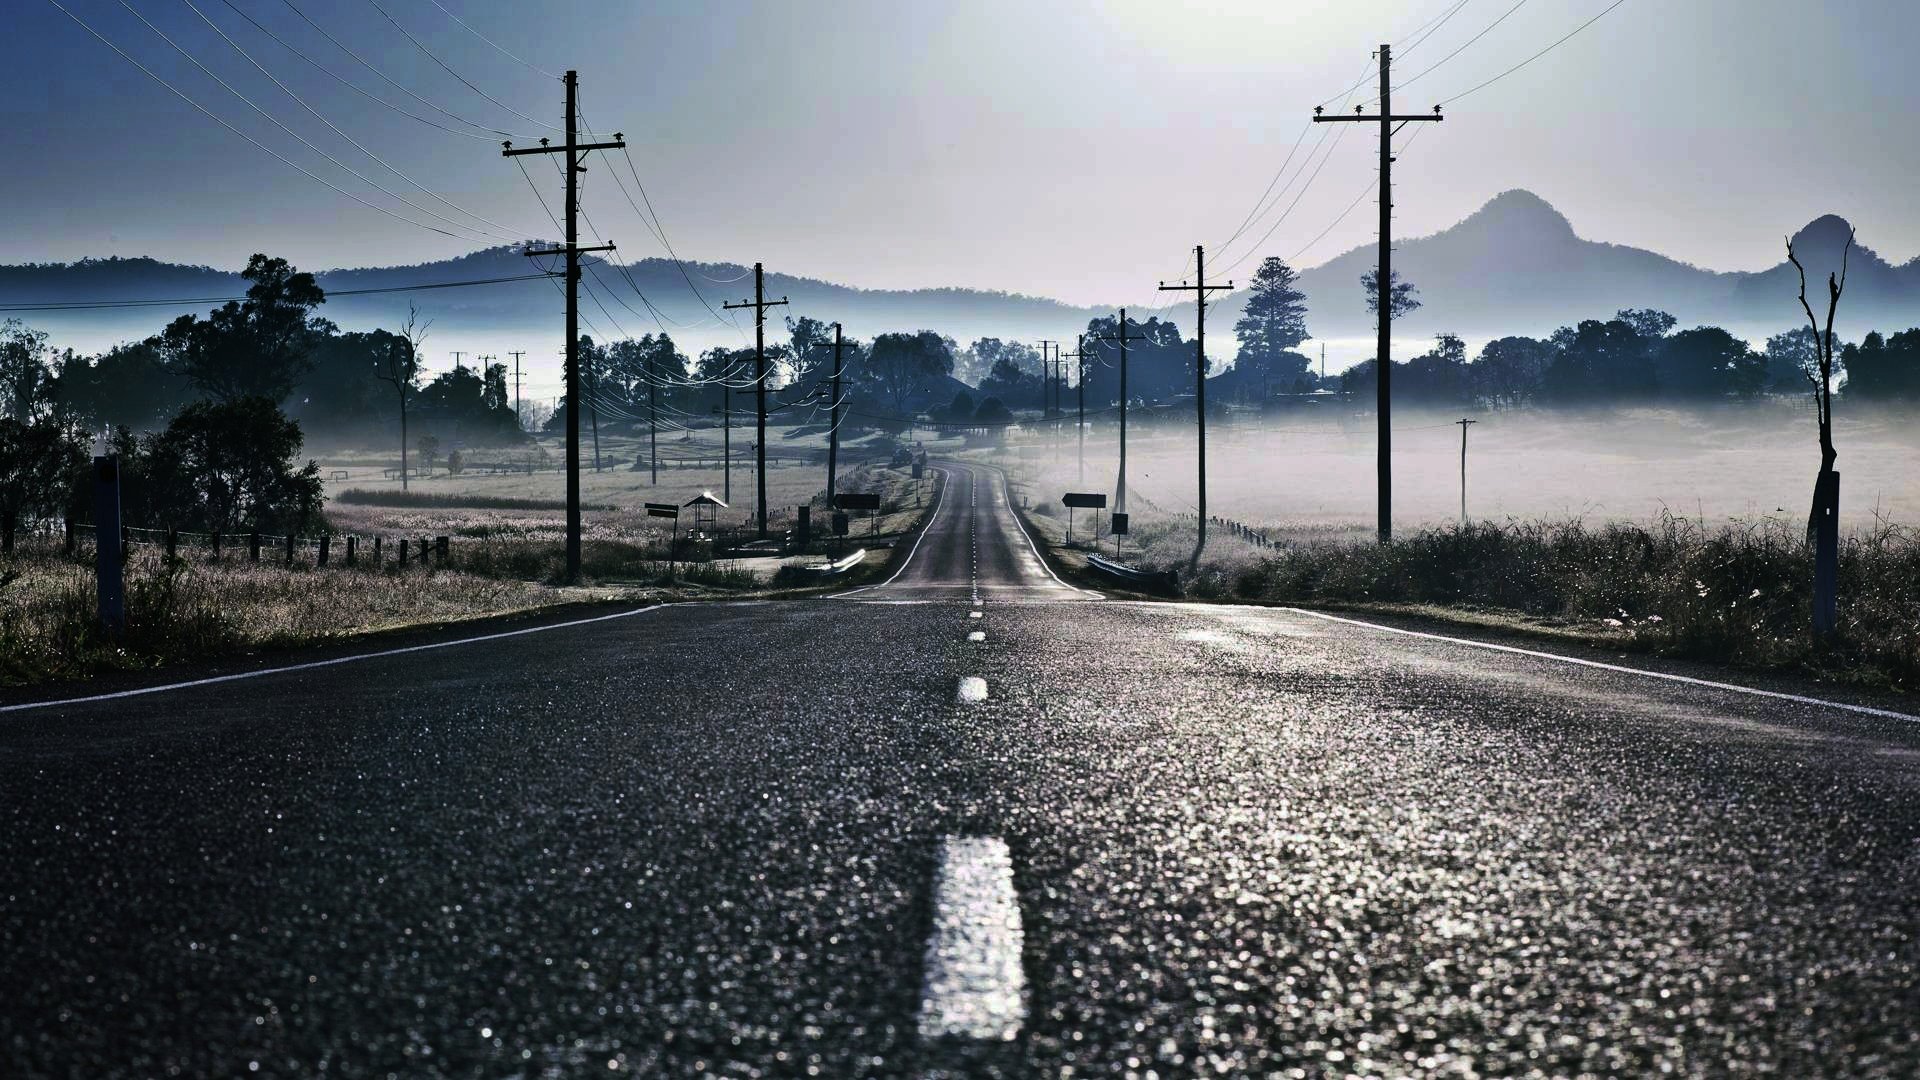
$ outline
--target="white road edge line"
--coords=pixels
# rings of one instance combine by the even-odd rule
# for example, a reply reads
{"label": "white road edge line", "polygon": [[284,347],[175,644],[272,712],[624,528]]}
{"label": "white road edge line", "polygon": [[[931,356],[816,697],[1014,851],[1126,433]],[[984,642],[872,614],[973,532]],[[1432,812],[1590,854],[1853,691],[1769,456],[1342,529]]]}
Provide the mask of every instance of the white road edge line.
{"label": "white road edge line", "polygon": [[923,1039],[957,1037],[1000,1042],[1015,1040],[1024,1023],[1026,1008],[1022,954],[1024,935],[1013,882],[1010,850],[1000,838],[946,836],[941,840],[934,886],[934,921],[927,948],[918,1032]]}
{"label": "white road edge line", "polygon": [[436,642],[192,680],[115,692],[61,699],[0,706],[0,713],[67,706],[122,699],[292,672],[315,669],[368,660],[504,639],[620,619],[648,613],[671,605],[657,604],[611,614],[448,641]]}
{"label": "white road edge line", "polygon": [[[1644,669],[1536,650],[1401,628],[1299,608],[1279,608],[1282,610],[1319,619],[1391,633],[1643,677],[1814,706],[1831,708],[1884,718],[1920,723],[1920,716],[1884,709]],[[1277,610],[1268,608],[1251,608],[1251,610]]]}
{"label": "white road edge line", "polygon": [[1018,512],[1013,505],[1009,479],[1006,471],[996,466],[981,466],[994,469],[1000,474],[1009,514],[1045,572],[1057,583],[1072,591],[1080,592],[1093,599],[1104,600],[1106,596],[1096,591],[1072,586],[1058,577],[1051,568],[1030,535],[1025,529]]}
{"label": "white road edge line", "polygon": [[[900,576],[911,563],[917,552],[921,542],[932,529],[945,502],[949,482],[943,481],[937,501],[911,548],[907,557],[891,576],[883,582],[832,595],[826,599],[837,599],[855,595],[870,590],[887,586]],[[943,469],[936,466],[933,471],[944,473]]]}

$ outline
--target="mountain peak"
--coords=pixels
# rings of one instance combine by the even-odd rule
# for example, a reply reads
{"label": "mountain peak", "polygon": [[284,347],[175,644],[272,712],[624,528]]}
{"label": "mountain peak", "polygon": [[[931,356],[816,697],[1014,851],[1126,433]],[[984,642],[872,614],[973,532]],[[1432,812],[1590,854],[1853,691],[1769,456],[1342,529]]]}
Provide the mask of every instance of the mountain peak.
{"label": "mountain peak", "polygon": [[1852,227],[1846,219],[1838,215],[1829,213],[1814,219],[1793,235],[1792,243],[1796,250],[1810,249],[1823,252],[1830,250],[1836,254],[1852,233]]}
{"label": "mountain peak", "polygon": [[1574,235],[1569,220],[1544,199],[1526,189],[1510,189],[1496,195],[1462,223],[1490,224],[1502,230],[1525,230],[1540,234],[1557,234]]}

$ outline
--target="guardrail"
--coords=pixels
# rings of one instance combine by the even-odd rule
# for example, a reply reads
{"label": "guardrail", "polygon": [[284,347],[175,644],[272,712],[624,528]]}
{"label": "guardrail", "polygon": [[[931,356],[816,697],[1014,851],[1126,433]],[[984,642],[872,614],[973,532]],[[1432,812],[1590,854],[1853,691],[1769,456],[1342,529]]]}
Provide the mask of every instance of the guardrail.
{"label": "guardrail", "polygon": [[819,575],[823,577],[836,577],[846,574],[864,561],[868,554],[868,549],[861,548],[841,559],[819,566],[805,566],[797,568],[803,572]]}
{"label": "guardrail", "polygon": [[1173,570],[1159,571],[1148,571],[1122,564],[1097,553],[1088,554],[1088,566],[1099,573],[1139,589],[1178,593],[1177,573]]}

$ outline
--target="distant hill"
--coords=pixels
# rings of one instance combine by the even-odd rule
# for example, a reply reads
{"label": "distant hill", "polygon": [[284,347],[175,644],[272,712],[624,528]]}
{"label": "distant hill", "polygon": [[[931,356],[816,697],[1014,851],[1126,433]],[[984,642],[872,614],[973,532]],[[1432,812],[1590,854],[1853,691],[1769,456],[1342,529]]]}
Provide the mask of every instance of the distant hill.
{"label": "distant hill", "polygon": [[[1622,307],[1657,307],[1674,313],[1684,325],[1715,323],[1753,338],[1798,324],[1797,277],[1787,262],[1752,272],[1703,269],[1642,249],[1581,238],[1560,212],[1529,191],[1502,192],[1460,223],[1433,235],[1399,241],[1394,265],[1419,288],[1425,306],[1398,324],[1401,335],[1418,338],[1449,330],[1476,339],[1514,333],[1540,335],[1583,318],[1603,317]],[[791,300],[787,313],[842,321],[856,338],[890,330],[935,329],[964,343],[983,335],[1025,340],[1064,337],[1110,309],[1072,306],[1049,298],[958,288],[907,290],[861,289],[784,273],[767,274],[767,292]],[[560,296],[552,283],[534,280],[461,288],[329,299],[323,313],[346,328],[394,327],[404,318],[409,295],[434,322],[432,348],[501,352],[519,347],[549,358],[560,345]],[[647,258],[622,268],[595,261],[585,282],[600,298],[582,300],[584,319],[604,337],[620,329],[635,335],[660,329],[634,287],[659,309],[665,326],[687,350],[750,340],[750,322],[719,324],[708,309],[751,292],[750,267],[729,263],[689,263]],[[0,304],[232,296],[243,291],[244,282],[232,271],[136,258],[83,260],[77,263],[0,266]],[[1895,267],[1866,247],[1855,247],[1840,322],[1847,334],[1920,325],[1920,258]],[[1374,246],[1366,244],[1301,273],[1311,328],[1318,337],[1364,337],[1372,329],[1357,279],[1375,263]],[[329,292],[526,275],[534,262],[507,248],[492,248],[451,260],[408,266],[327,270],[318,275]],[[58,344],[88,351],[154,332],[181,311],[204,311],[211,303],[184,306],[9,312],[53,333]],[[1816,307],[1823,304],[1825,272],[1836,265],[1848,225],[1828,214],[1796,233]],[[1214,309],[1216,356],[1231,355],[1230,328],[1243,296],[1229,293]],[[1169,312],[1184,329],[1193,323],[1191,303]]]}

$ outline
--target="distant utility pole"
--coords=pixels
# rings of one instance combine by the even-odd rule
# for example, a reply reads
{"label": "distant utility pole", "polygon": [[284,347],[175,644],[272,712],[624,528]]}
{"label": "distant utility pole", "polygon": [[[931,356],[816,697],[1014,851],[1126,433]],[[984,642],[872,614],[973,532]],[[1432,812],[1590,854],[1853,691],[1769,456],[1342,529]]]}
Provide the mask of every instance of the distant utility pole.
{"label": "distant utility pole", "polygon": [[841,395],[844,343],[841,323],[835,322],[834,327],[834,363],[832,379],[832,403],[830,413],[829,451],[827,463],[827,486],[828,506],[832,508],[837,489],[837,456],[842,399]]}
{"label": "distant utility pole", "polygon": [[1049,339],[1041,339],[1039,343],[1042,355],[1043,401],[1043,416],[1050,417],[1054,415],[1052,368],[1049,356],[1049,346],[1059,344]]}
{"label": "distant utility pole", "polygon": [[723,378],[721,382],[723,394],[723,500],[731,505],[731,458],[730,441],[731,419],[731,387]]}
{"label": "distant utility pole", "polygon": [[1119,312],[1117,331],[1114,335],[1099,335],[1097,340],[1118,342],[1120,350],[1120,383],[1119,451],[1116,490],[1113,511],[1121,513],[1127,512],[1126,481],[1128,418],[1128,342],[1148,340],[1146,335],[1132,335],[1128,333],[1126,309],[1122,308]]}
{"label": "distant utility pole", "polygon": [[1206,503],[1206,457],[1205,386],[1207,361],[1204,346],[1207,294],[1211,291],[1232,289],[1232,281],[1211,286],[1205,282],[1204,248],[1196,245],[1196,280],[1189,286],[1184,280],[1178,285],[1159,284],[1160,291],[1190,291],[1195,294],[1197,307],[1196,328],[1196,381],[1198,494],[1197,511],[1198,535],[1193,559],[1196,563],[1205,543],[1207,522]]}
{"label": "distant utility pole", "polygon": [[763,264],[756,262],[754,269],[754,300],[722,305],[728,310],[752,307],[755,313],[755,330],[757,425],[756,458],[757,498],[757,532],[760,540],[768,537],[768,513],[766,483],[766,432],[767,410],[766,402],[767,374],[764,341],[764,327],[765,311],[768,307],[786,305],[789,301],[783,296],[779,301],[767,301],[764,297]]}
{"label": "distant utility pole", "polygon": [[524,420],[522,414],[521,361],[524,351],[509,351],[514,359],[515,408],[517,423],[524,427]]}
{"label": "distant utility pole", "polygon": [[1468,427],[1478,421],[1471,419],[1463,418],[1455,422],[1462,428],[1461,458],[1460,465],[1461,489],[1461,522],[1464,526],[1468,522],[1466,497],[1467,481],[1467,451]]}
{"label": "distant utility pole", "polygon": [[578,72],[569,69],[565,74],[565,145],[552,148],[544,138],[538,148],[514,148],[510,141],[503,144],[503,156],[556,153],[564,153],[564,188],[565,238],[562,247],[530,248],[522,253],[529,257],[561,255],[565,258],[566,315],[565,320],[567,431],[566,459],[567,473],[567,500],[566,577],[569,582],[577,581],[580,575],[582,526],[579,480],[579,422],[581,407],[579,363],[578,300],[581,253],[614,249],[612,243],[583,247],[578,242],[578,175],[586,170],[580,159],[587,150],[624,149],[625,143],[618,131],[611,142],[583,143],[579,141],[577,96]]}
{"label": "distant utility pole", "polygon": [[649,351],[646,362],[646,370],[648,377],[649,413],[649,456],[652,485],[657,485],[658,479],[657,438],[658,381],[654,366],[654,352]]}
{"label": "distant utility pole", "polygon": [[1323,341],[1320,346],[1320,358],[1319,381],[1324,389],[1325,374],[1326,344]]}
{"label": "distant utility pole", "polygon": [[455,350],[453,354],[455,358],[456,366],[456,372],[463,372],[463,366],[461,360],[465,353],[461,351]]}
{"label": "distant utility pole", "polygon": [[1354,115],[1325,116],[1317,105],[1313,122],[1358,122],[1379,124],[1379,155],[1378,331],[1376,371],[1378,436],[1377,443],[1378,535],[1383,543],[1391,540],[1391,444],[1390,411],[1391,353],[1390,322],[1392,317],[1391,230],[1392,195],[1391,176],[1392,153],[1391,136],[1405,123],[1443,120],[1438,104],[1431,115],[1392,115],[1390,104],[1390,46],[1382,43],[1377,53],[1380,76],[1379,114],[1365,115],[1358,106]]}
{"label": "distant utility pole", "polygon": [[1077,336],[1075,354],[1063,354],[1063,358],[1069,356],[1076,358],[1077,384],[1078,474],[1078,482],[1084,487],[1085,471],[1085,343],[1085,334]]}

